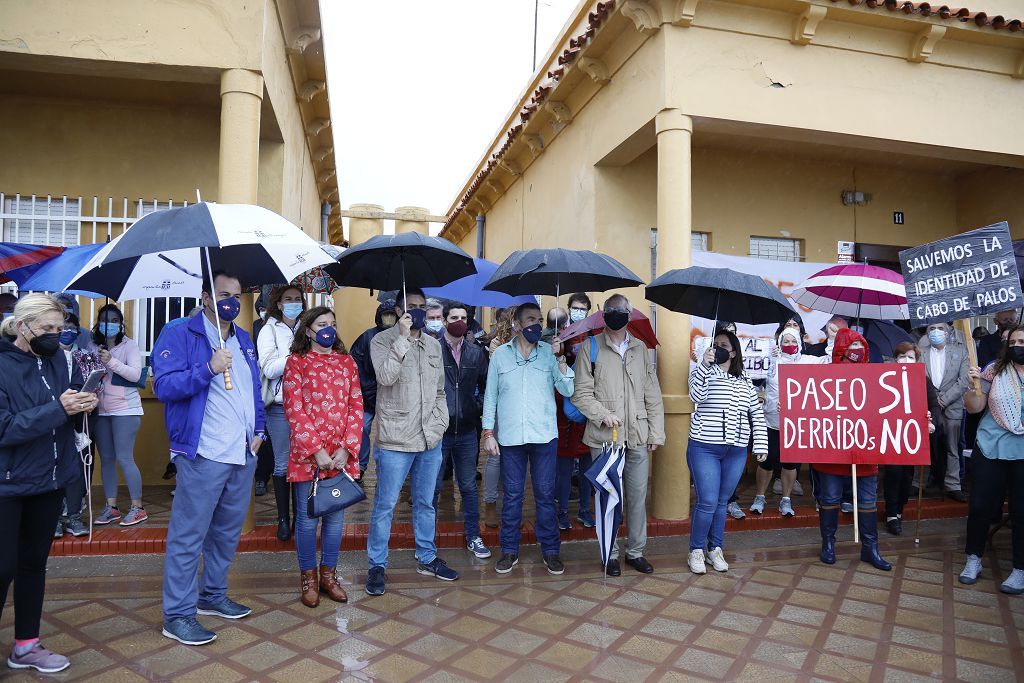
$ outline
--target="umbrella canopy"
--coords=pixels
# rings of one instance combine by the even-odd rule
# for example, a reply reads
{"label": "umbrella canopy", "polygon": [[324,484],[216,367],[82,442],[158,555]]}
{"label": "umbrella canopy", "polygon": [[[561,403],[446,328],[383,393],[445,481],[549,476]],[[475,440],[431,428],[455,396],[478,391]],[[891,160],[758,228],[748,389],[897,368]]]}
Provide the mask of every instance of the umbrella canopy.
{"label": "umbrella canopy", "polygon": [[768,284],[760,277],[723,268],[719,269],[694,266],[690,268],[669,270],[646,286],[646,299],[671,310],[715,321],[726,320],[739,323],[756,324],[777,323],[795,315],[795,311],[783,294],[775,287]]}
{"label": "umbrella canopy", "polygon": [[880,355],[891,358],[895,356],[894,347],[903,342],[915,343],[913,337],[906,331],[891,322],[874,320],[869,319],[864,322],[865,336],[872,350],[877,350]]}
{"label": "umbrella canopy", "polygon": [[[317,266],[295,277],[288,285],[299,289],[306,294],[331,294],[341,288],[321,267]],[[334,260],[346,250],[342,247],[326,243],[320,242],[319,247]],[[248,291],[269,297],[269,293],[275,285],[261,285],[247,288]]]}
{"label": "umbrella canopy", "polygon": [[[635,308],[631,312],[630,320],[627,326],[627,331],[636,338],[644,342],[648,348],[653,349],[659,344],[649,318]],[[589,332],[598,333],[604,330],[605,326],[603,311],[598,311],[584,319],[567,327],[558,335],[561,340],[569,340]]]}
{"label": "umbrella canopy", "polygon": [[381,290],[400,290],[407,283],[415,288],[440,287],[460,278],[476,273],[472,258],[458,246],[444,239],[411,232],[394,235],[379,235],[345,251],[336,261],[322,268],[339,285]]}
{"label": "umbrella canopy", "polygon": [[439,299],[459,302],[472,306],[501,308],[528,303],[536,303],[536,299],[530,295],[514,296],[500,292],[483,289],[499,266],[495,263],[484,259],[474,258],[473,262],[477,273],[459,279],[440,287],[424,288],[426,296]]}
{"label": "umbrella canopy", "polygon": [[562,249],[533,249],[513,252],[498,268],[483,289],[514,295],[527,295],[531,294],[559,296],[562,292],[581,291],[593,292],[640,285],[644,283],[638,276],[612,257],[594,251]]}
{"label": "umbrella canopy", "polygon": [[904,280],[901,274],[882,267],[865,264],[842,264],[825,269],[813,275],[792,292],[793,301],[808,308],[853,318],[883,320],[910,319]]}
{"label": "umbrella canopy", "polygon": [[99,298],[104,295],[94,292],[79,290],[67,290],[67,285],[81,270],[106,244],[101,243],[66,248],[60,255],[33,268],[34,273],[19,284],[19,289],[24,291],[53,292],[67,291],[68,293],[95,298]]}
{"label": "umbrella canopy", "polygon": [[318,243],[282,217],[259,206],[198,203],[187,207],[155,212],[144,217],[93,256],[66,288],[97,292],[116,300],[174,296],[198,297],[208,267],[227,270],[238,276],[243,288],[266,284],[284,284],[312,268],[335,262]]}
{"label": "umbrella canopy", "polygon": [[41,264],[57,256],[63,252],[64,248],[55,246],[44,246],[11,242],[0,242],[0,283],[13,281],[20,286],[21,282],[30,277]]}
{"label": "umbrella canopy", "polygon": [[602,565],[607,567],[619,527],[622,521],[622,478],[625,461],[625,450],[621,445],[605,444],[601,454],[584,474],[595,489],[595,528],[600,550]]}

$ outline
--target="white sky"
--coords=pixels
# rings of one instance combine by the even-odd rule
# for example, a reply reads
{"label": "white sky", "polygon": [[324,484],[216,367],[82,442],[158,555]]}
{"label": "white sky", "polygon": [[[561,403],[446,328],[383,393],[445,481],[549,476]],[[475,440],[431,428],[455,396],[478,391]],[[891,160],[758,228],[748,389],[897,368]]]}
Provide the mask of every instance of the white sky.
{"label": "white sky", "polygon": [[[338,173],[339,197],[343,209],[354,203],[375,203],[390,211],[400,206],[423,206],[433,214],[443,214],[463,185],[532,75],[534,0],[375,0],[368,2],[326,0],[321,4]],[[537,61],[541,62],[578,0],[539,0]]]}

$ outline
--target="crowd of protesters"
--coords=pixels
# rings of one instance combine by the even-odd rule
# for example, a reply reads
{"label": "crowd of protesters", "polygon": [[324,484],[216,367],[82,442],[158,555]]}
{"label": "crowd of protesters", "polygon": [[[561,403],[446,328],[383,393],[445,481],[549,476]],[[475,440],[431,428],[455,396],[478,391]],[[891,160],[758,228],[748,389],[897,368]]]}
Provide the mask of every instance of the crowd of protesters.
{"label": "crowd of protesters", "polygon": [[[171,508],[163,582],[163,635],[193,646],[216,639],[196,615],[243,619],[252,609],[229,598],[227,580],[256,477],[257,454],[269,439],[279,539],[295,538],[301,604],[315,608],[323,596],[341,604],[349,600],[336,574],[345,513],[311,517],[305,503],[316,480],[342,473],[359,482],[373,460],[376,481],[367,546],[367,595],[385,594],[392,520],[404,486],[410,490],[418,572],[446,582],[460,577],[436,552],[436,512],[447,469],[461,495],[465,549],[479,559],[492,557],[480,527],[501,527],[494,571],[505,575],[518,565],[526,485],[532,481],[536,535],[546,571],[561,575],[560,532],[571,530],[570,501],[577,500],[576,524],[593,527],[595,509],[585,473],[609,441],[623,445],[624,563],[641,574],[655,571],[645,555],[650,460],[665,440],[663,399],[648,347],[628,330],[633,304],[619,293],[604,300],[602,331],[562,340],[562,330],[590,316],[592,301],[580,292],[546,313],[533,302],[498,312],[494,332],[483,334],[472,307],[456,302],[436,302],[412,287],[381,303],[374,324],[348,348],[338,336],[336,314],[326,307],[308,308],[303,291],[289,285],[271,291],[255,340],[237,324],[242,286],[233,274],[219,271],[203,292],[200,312],[165,326],[152,351],[155,395],[162,401],[179,492]],[[114,305],[103,306],[91,331],[83,331],[69,301],[34,293],[10,303],[0,333],[0,502],[6,552],[0,564],[0,605],[14,582],[15,642],[8,665],[54,672],[70,663],[38,642],[43,589],[51,536],[85,533],[88,431],[98,445],[105,502],[94,523],[132,525],[147,520],[134,448],[142,412],[139,390],[148,376],[137,344],[125,334],[124,314]],[[917,482],[962,503],[971,487],[963,584],[978,581],[989,528],[1010,498],[1014,568],[1000,588],[1007,593],[1024,593],[1024,331],[1016,311],[997,315],[998,332],[978,337],[979,367],[969,367],[966,345],[947,324],[930,325],[919,344],[901,343],[888,361],[925,364],[934,457],[929,479]],[[764,388],[747,377],[735,326],[719,325],[706,352],[691,367],[689,391],[694,407],[685,455],[695,491],[688,559],[691,572],[729,571],[724,551],[726,516],[741,506],[736,492],[750,454],[757,462],[751,513],[764,514],[769,483],[778,476],[780,516],[795,517],[799,468],[780,459],[778,367],[795,363],[868,363],[870,343],[850,322],[836,316],[824,327],[825,341],[811,345],[798,317],[780,322]],[[809,470],[822,540],[820,560],[832,565],[841,512],[859,515],[862,560],[883,571],[892,567],[878,551],[878,466],[860,466],[854,482],[850,466],[814,464]],[[886,466],[881,474],[887,530],[899,536],[905,507],[913,492],[913,467]],[[118,504],[117,470],[125,477],[130,505],[123,515]],[[620,576],[618,542],[604,572]],[[477,478],[481,455],[485,455],[482,512]],[[102,376],[96,390],[85,390],[92,375]]]}

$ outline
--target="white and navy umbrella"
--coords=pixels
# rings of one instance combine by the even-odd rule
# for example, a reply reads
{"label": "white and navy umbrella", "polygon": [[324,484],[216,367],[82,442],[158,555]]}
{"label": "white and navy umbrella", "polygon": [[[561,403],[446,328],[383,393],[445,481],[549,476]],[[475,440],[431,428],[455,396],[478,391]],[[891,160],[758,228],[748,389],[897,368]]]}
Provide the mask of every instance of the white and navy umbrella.
{"label": "white and navy umbrella", "polygon": [[585,473],[586,478],[594,485],[596,514],[595,519],[595,528],[600,549],[602,565],[607,567],[615,541],[618,529],[622,521],[622,478],[625,461],[625,448],[619,444],[605,444],[602,453]]}
{"label": "white and navy umbrella", "polygon": [[244,288],[270,284],[285,284],[313,268],[335,263],[334,259],[313,239],[286,219],[260,206],[201,202],[187,207],[155,212],[145,216],[95,254],[68,284],[67,289],[96,292],[117,300],[175,296],[198,297],[209,269],[229,271],[238,276]]}

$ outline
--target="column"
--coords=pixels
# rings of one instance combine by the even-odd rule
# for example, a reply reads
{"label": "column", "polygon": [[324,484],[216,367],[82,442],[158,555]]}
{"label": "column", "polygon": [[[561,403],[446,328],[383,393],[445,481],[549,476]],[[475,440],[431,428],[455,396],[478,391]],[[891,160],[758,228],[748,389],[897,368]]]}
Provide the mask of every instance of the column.
{"label": "column", "polygon": [[[690,317],[669,311],[660,311],[658,319],[658,336],[661,343],[658,353],[658,373],[665,404],[666,445],[654,453],[652,481],[653,517],[676,520],[686,519],[690,513],[690,475],[684,458],[693,406],[689,399],[687,384],[689,363]],[[661,110],[656,119],[658,166],[657,193],[658,262],[657,269],[659,275],[671,269],[688,267],[691,263],[691,153],[692,119],[676,109]]]}
{"label": "column", "polygon": [[[263,90],[263,79],[261,75],[242,69],[228,69],[221,74],[221,117],[217,201],[221,203],[236,203],[257,204],[260,121]],[[254,295],[248,294],[242,297],[241,313],[236,320],[236,324],[251,331],[254,314]],[[253,498],[241,533],[252,532],[255,527],[254,504]],[[234,372],[235,383],[241,380],[237,368]]]}
{"label": "column", "polygon": [[[338,329],[344,343],[349,349],[361,333],[375,324],[375,314],[378,304],[375,291],[371,294],[368,290],[357,288],[346,288],[334,293],[335,312],[338,322]],[[383,218],[349,218],[349,246],[356,246],[374,236],[383,234]],[[383,213],[383,207],[373,204],[354,204],[349,209],[353,211],[359,211]]]}
{"label": "column", "polygon": [[[406,220],[395,220],[395,234],[400,234],[410,232],[417,232],[425,235],[429,235],[429,223],[425,220],[417,220],[413,218]],[[396,208],[395,212],[399,214],[411,215],[411,217],[426,217],[430,212],[424,207],[407,206]]]}

